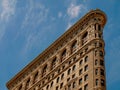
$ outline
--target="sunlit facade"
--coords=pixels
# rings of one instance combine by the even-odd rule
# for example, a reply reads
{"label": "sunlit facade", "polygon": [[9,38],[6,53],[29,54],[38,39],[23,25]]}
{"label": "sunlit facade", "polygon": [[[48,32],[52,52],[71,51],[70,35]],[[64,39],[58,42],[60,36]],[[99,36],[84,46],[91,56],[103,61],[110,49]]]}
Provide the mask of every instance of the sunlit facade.
{"label": "sunlit facade", "polygon": [[104,12],[98,9],[94,10],[92,10],[89,12],[84,16],[70,28],[60,37],[44,51],[30,63],[16,75],[7,83],[7,86],[9,90],[106,90],[106,79],[105,68],[104,57],[105,53],[104,48],[105,44],[103,38],[103,29],[106,22],[106,16]]}

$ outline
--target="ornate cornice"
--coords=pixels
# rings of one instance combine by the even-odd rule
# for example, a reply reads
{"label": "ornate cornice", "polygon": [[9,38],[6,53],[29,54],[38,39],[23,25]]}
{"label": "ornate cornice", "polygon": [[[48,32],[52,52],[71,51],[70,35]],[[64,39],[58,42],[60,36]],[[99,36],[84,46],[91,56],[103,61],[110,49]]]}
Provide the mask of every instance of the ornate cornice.
{"label": "ornate cornice", "polygon": [[65,40],[69,38],[70,35],[72,35],[83,27],[85,23],[94,17],[95,17],[97,16],[102,18],[102,20],[103,18],[102,23],[103,21],[102,26],[104,26],[107,20],[107,18],[104,12],[98,9],[95,10],[92,10],[89,12],[84,16],[77,22],[71,27],[61,36],[54,42],[46,49],[39,55],[31,62],[24,68],[16,75],[7,83],[7,87],[10,88],[13,84],[14,86],[15,82],[19,81],[21,77],[22,78],[24,76],[26,76],[31,69],[35,67],[34,66],[37,64],[38,66],[38,62],[40,64],[42,60],[44,60],[46,56],[47,56],[52,52],[53,54],[53,47],[55,51],[60,45],[60,42],[62,46],[62,44]]}

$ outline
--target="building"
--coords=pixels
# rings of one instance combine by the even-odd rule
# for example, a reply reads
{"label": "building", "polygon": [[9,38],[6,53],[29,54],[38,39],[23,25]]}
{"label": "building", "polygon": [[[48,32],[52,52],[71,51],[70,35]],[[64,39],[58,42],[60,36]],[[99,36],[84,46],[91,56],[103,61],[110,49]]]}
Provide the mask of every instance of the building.
{"label": "building", "polygon": [[106,22],[106,16],[104,12],[98,9],[94,10],[92,10],[89,12],[84,16],[60,37],[51,45],[37,57],[22,70],[7,83],[7,86],[9,90],[106,90],[106,79],[104,57],[105,53],[104,48],[105,44],[103,38],[103,29]]}

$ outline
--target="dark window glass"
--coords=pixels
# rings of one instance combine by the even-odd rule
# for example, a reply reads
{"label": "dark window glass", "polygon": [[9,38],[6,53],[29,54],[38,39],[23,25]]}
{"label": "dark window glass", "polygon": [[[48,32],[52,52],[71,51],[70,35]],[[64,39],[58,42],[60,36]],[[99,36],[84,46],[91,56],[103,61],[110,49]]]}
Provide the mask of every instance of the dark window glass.
{"label": "dark window glass", "polygon": [[84,68],[84,71],[87,71],[88,70],[88,66],[87,64]]}
{"label": "dark window glass", "polygon": [[84,87],[84,90],[88,90],[88,84],[87,83]]}
{"label": "dark window glass", "polygon": [[79,85],[82,84],[82,79],[83,78],[79,79]]}
{"label": "dark window glass", "polygon": [[76,65],[74,65],[72,69],[74,71],[76,67]]}
{"label": "dark window glass", "polygon": [[85,82],[88,78],[88,74],[84,76],[84,80]]}
{"label": "dark window glass", "polygon": [[64,77],[64,72],[61,77],[61,81]]}
{"label": "dark window glass", "polygon": [[61,83],[60,86],[61,89],[63,87],[63,83]]}
{"label": "dark window glass", "polygon": [[103,52],[101,51],[100,50],[99,54],[102,58],[103,56]]}
{"label": "dark window glass", "polygon": [[103,66],[104,66],[104,61],[102,60],[100,60],[100,65]]}
{"label": "dark window glass", "polygon": [[75,88],[76,84],[77,83],[73,82],[73,88]]}
{"label": "dark window glass", "polygon": [[83,62],[83,60],[81,60],[79,64],[81,66]]}
{"label": "dark window glass", "polygon": [[68,71],[68,76],[70,74],[71,70],[70,68]]}
{"label": "dark window glass", "polygon": [[101,25],[98,25],[98,30],[101,30]]}
{"label": "dark window glass", "polygon": [[58,77],[56,82],[58,83],[59,81],[59,77]]}
{"label": "dark window glass", "polygon": [[104,86],[104,81],[105,80],[101,79],[101,86]]}
{"label": "dark window glass", "polygon": [[95,70],[95,75],[98,75],[98,69]]}
{"label": "dark window glass", "polygon": [[18,90],[22,90],[22,84],[21,84]]}
{"label": "dark window glass", "polygon": [[81,75],[83,70],[81,68],[79,71],[79,75]]}
{"label": "dark window glass", "polygon": [[104,75],[104,71],[105,70],[101,69],[100,70],[101,75],[105,76]]}
{"label": "dark window glass", "polygon": [[89,61],[88,60],[88,56],[85,57],[85,62]]}
{"label": "dark window glass", "polygon": [[96,79],[96,87],[98,84],[98,79]]}
{"label": "dark window glass", "polygon": [[96,58],[95,63],[96,66],[98,64],[98,60]]}

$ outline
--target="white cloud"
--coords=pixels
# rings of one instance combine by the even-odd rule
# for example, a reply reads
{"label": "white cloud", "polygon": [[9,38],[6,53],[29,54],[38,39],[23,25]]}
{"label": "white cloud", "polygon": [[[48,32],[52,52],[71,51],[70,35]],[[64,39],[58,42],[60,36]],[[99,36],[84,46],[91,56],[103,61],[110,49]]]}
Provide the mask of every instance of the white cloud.
{"label": "white cloud", "polygon": [[[23,21],[21,27],[22,32],[24,32],[25,37],[25,41],[26,41],[24,46],[21,52],[25,54],[26,54],[31,51],[34,47],[34,45],[36,49],[38,47],[37,44],[38,42],[40,45],[41,41],[45,39],[43,37],[45,34],[45,28],[49,27],[47,26],[45,27],[44,25],[44,29],[43,31],[43,26],[42,24],[47,21],[48,13],[49,12],[48,8],[47,8],[42,4],[39,2],[39,3],[33,0],[30,0],[27,5],[27,11],[26,13]],[[39,28],[40,30],[37,29]],[[42,40],[40,40],[41,38]]]}
{"label": "white cloud", "polygon": [[0,15],[0,19],[7,22],[9,20],[10,16],[14,15],[15,12],[16,0],[2,0],[2,11]]}
{"label": "white cloud", "polygon": [[8,24],[10,19],[15,13],[16,0],[3,0],[1,1],[0,2],[0,6],[1,4],[0,9],[1,9],[0,16],[0,29],[1,27],[0,32],[0,41],[2,39],[5,34],[7,25],[7,22]]}
{"label": "white cloud", "polygon": [[78,17],[80,13],[84,12],[85,6],[82,4],[77,4],[76,0],[73,0],[68,7],[67,12],[67,13],[71,20],[72,19]]}
{"label": "white cloud", "polygon": [[72,25],[73,24],[69,22],[67,26],[66,30],[69,29]]}
{"label": "white cloud", "polygon": [[30,0],[27,7],[28,11],[27,10],[25,18],[21,27],[23,30],[25,27],[29,27],[33,29],[39,25],[41,23],[46,20],[48,14],[48,10],[43,4],[35,2],[34,0]]}
{"label": "white cloud", "polygon": [[83,13],[87,10],[87,6],[85,4],[81,3],[77,3],[77,0],[71,0],[71,1],[68,5],[67,12],[67,16],[66,14],[67,18],[67,30],[73,23],[73,21],[74,19],[79,17],[81,13]]}
{"label": "white cloud", "polygon": [[80,12],[81,6],[82,5],[77,5],[71,4],[67,11],[67,14],[71,17],[69,18],[74,18],[78,16]]}

